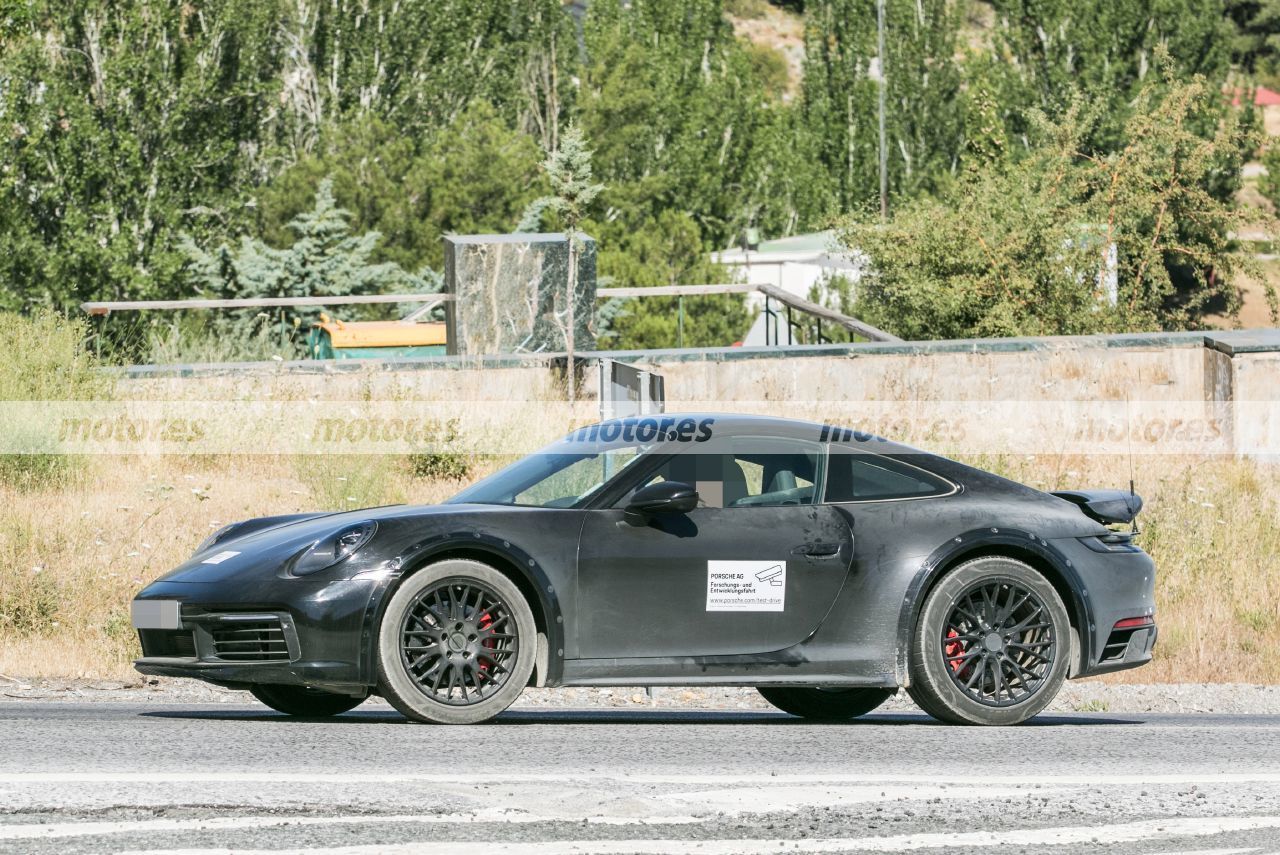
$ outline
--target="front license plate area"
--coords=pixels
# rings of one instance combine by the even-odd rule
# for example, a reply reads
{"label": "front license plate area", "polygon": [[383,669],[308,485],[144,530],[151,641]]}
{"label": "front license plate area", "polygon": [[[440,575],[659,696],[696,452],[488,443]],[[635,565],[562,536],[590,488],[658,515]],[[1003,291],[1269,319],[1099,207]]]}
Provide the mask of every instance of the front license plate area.
{"label": "front license plate area", "polygon": [[174,630],[182,628],[179,601],[161,600],[141,600],[132,602],[131,615],[133,627],[137,629],[149,629]]}

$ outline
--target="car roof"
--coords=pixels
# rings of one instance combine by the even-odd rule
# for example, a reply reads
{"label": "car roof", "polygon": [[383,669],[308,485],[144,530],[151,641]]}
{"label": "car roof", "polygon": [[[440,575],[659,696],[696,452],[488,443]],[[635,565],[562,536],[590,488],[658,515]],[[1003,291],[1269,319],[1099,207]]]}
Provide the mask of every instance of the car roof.
{"label": "car roof", "polygon": [[603,425],[611,422],[638,423],[643,420],[668,421],[674,425],[686,419],[692,419],[700,424],[707,420],[714,420],[715,433],[734,436],[766,436],[801,439],[819,442],[829,441],[866,451],[891,455],[902,454],[927,454],[920,449],[890,440],[861,429],[833,423],[752,414],[703,411],[681,411],[632,416],[614,419],[599,423]]}

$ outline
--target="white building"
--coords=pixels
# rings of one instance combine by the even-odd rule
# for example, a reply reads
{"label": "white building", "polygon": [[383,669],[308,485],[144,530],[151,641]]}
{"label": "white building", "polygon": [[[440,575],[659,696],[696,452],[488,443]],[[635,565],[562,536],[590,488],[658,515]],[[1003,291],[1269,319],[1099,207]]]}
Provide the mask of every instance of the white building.
{"label": "white building", "polygon": [[[817,301],[830,306],[824,286],[835,275],[857,284],[864,264],[859,256],[839,246],[831,230],[819,232],[760,242],[756,247],[727,249],[712,253],[711,260],[728,268],[731,273],[731,280],[754,284],[771,284],[803,299],[813,299],[815,284],[817,288]],[[789,342],[785,308],[773,302],[773,317],[765,313],[766,297],[755,291],[748,296],[748,305],[760,312],[743,342],[743,346],[762,346]]]}

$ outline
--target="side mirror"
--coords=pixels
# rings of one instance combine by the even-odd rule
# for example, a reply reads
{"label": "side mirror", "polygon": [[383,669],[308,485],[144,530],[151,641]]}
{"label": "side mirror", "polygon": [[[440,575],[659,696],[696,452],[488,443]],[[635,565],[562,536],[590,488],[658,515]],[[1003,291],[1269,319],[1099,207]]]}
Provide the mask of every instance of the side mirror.
{"label": "side mirror", "polygon": [[677,513],[686,513],[697,508],[698,496],[696,489],[688,484],[676,481],[662,481],[642,488],[633,495],[626,509],[627,516],[643,518],[654,514]]}

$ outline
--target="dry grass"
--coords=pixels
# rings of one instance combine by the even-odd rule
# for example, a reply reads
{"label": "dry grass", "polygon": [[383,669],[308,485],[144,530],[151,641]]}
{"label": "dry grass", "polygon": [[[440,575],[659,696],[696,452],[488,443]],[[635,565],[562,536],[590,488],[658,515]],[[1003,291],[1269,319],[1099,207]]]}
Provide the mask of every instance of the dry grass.
{"label": "dry grass", "polygon": [[[1157,564],[1157,618],[1162,632],[1153,664],[1108,678],[1116,682],[1217,682],[1280,683],[1280,509],[1280,471],[1271,466],[1226,457],[1200,458],[1139,455],[1134,461],[1134,478],[1145,501],[1140,542]],[[1128,482],[1129,460],[1104,457],[1044,457],[970,461],[1045,490],[1085,486],[1118,487]]]}
{"label": "dry grass", "polygon": [[[456,491],[460,484],[416,477],[410,460],[397,457],[264,458],[247,456],[192,459],[169,457],[92,458],[71,475],[43,488],[0,486],[0,505],[8,509],[0,533],[0,674],[28,677],[129,678],[136,645],[126,609],[135,591],[186,558],[204,535],[226,522],[259,515],[322,508],[347,508],[395,502],[432,503]],[[1159,564],[1158,616],[1163,635],[1154,665],[1110,678],[1119,681],[1280,682],[1280,471],[1246,461],[1147,456],[1135,460],[1137,484],[1147,501],[1142,542]],[[1118,486],[1128,480],[1128,460],[1042,456],[972,460],[1037,487]]]}
{"label": "dry grass", "polygon": [[127,607],[135,591],[183,561],[206,535],[227,522],[263,515],[315,509],[345,509],[398,502],[433,503],[457,491],[459,484],[416,478],[403,458],[346,456],[293,458],[227,457],[193,459],[170,457],[91,458],[73,475],[45,488],[0,486],[0,505],[8,509],[0,533],[0,675],[34,677],[49,676],[123,678],[133,673],[129,663],[138,653]]}

